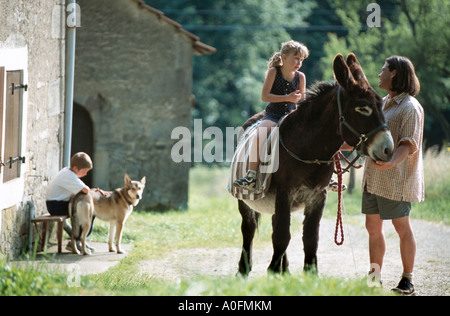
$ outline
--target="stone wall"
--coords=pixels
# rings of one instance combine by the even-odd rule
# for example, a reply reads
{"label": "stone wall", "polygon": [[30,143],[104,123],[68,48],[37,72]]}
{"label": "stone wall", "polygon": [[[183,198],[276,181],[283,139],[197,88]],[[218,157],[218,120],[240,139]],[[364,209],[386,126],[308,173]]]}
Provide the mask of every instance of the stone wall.
{"label": "stone wall", "polygon": [[[89,112],[94,125],[94,185],[107,189],[123,186],[123,175],[126,171],[135,180],[147,175],[147,187],[140,207],[152,209],[183,208],[187,203],[189,164],[177,164],[172,161],[170,155],[172,145],[178,140],[170,140],[171,131],[178,126],[190,127],[193,41],[196,49],[205,49],[206,45],[198,42],[194,35],[182,31],[181,27],[162,18],[136,0],[78,0],[81,16],[81,27],[77,29],[77,43],[75,83],[75,101]],[[26,201],[32,201],[36,206],[36,216],[46,212],[45,195],[50,181],[62,167],[62,153],[64,133],[65,58],[66,0],[14,1],[2,1],[0,3],[0,68],[6,52],[16,48],[20,51],[29,90],[24,93],[24,111],[23,154],[26,158],[19,181],[15,181],[16,190],[4,185],[0,173],[0,257],[17,255],[26,248],[29,226],[29,214]]]}
{"label": "stone wall", "polygon": [[82,27],[77,30],[77,43],[75,89],[75,102],[83,106],[90,112],[94,127],[94,167],[93,171],[94,185],[109,190],[122,186],[125,171],[135,180],[147,176],[147,184],[143,199],[138,207],[152,210],[186,207],[187,200],[189,164],[177,164],[172,161],[170,153],[175,140],[171,140],[171,131],[178,126],[190,127],[192,96],[192,66],[193,40],[181,32],[173,25],[161,20],[153,13],[131,0],[80,0]]}
{"label": "stone wall", "polygon": [[13,206],[2,211],[2,225],[0,228],[1,233],[0,240],[0,254],[15,255],[19,254],[26,244],[27,246],[29,226],[28,221],[29,217],[28,214],[17,206]]}
{"label": "stone wall", "polygon": [[[39,1],[0,1],[0,56],[6,56],[12,49],[17,49],[27,55],[18,57],[28,59],[23,61],[27,78],[28,90],[24,95],[23,114],[26,119],[24,123],[25,128],[23,140],[24,152],[26,163],[22,166],[23,174],[17,182],[17,187],[23,194],[15,199],[11,199],[6,195],[14,195],[17,189],[11,190],[10,186],[5,186],[0,175],[0,191],[3,198],[0,198],[0,256],[12,256],[18,254],[26,245],[28,234],[29,217],[26,203],[29,199],[35,203],[37,215],[46,212],[45,203],[45,194],[49,180],[56,174],[61,167],[63,109],[64,92],[65,26],[65,1],[53,0],[43,0]],[[0,65],[8,62],[0,58]]]}

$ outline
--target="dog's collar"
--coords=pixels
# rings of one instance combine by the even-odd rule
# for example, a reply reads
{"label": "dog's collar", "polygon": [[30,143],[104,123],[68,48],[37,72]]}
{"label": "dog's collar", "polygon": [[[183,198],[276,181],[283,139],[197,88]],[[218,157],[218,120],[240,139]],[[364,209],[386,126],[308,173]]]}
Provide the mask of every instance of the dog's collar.
{"label": "dog's collar", "polygon": [[120,193],[123,197],[125,200],[130,206],[133,205],[132,201],[130,200],[126,190],[125,189],[125,193],[120,192]]}

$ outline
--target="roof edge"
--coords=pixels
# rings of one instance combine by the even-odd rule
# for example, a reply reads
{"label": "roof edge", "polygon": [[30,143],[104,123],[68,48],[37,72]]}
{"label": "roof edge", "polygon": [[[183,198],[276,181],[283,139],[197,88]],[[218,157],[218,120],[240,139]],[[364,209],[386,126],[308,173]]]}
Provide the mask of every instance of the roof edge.
{"label": "roof edge", "polygon": [[169,24],[173,25],[177,30],[192,40],[194,52],[198,55],[206,55],[216,53],[217,49],[211,46],[201,42],[199,37],[192,33],[182,28],[182,25],[171,19],[165,16],[163,12],[155,8],[148,5],[142,0],[131,0],[138,4],[138,6],[150,12],[156,14],[159,19],[164,21]]}

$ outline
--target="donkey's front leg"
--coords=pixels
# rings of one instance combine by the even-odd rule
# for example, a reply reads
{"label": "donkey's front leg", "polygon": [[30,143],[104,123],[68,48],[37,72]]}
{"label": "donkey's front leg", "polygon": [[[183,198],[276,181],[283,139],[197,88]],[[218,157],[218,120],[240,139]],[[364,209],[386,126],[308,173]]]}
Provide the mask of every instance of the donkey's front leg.
{"label": "donkey's front leg", "polygon": [[291,203],[289,197],[286,195],[280,196],[278,193],[275,205],[275,213],[272,218],[273,233],[272,235],[273,251],[274,249],[272,260],[268,268],[269,271],[277,273],[284,272],[288,272],[288,263],[286,255],[286,250],[289,244],[291,238],[290,229],[290,213]]}

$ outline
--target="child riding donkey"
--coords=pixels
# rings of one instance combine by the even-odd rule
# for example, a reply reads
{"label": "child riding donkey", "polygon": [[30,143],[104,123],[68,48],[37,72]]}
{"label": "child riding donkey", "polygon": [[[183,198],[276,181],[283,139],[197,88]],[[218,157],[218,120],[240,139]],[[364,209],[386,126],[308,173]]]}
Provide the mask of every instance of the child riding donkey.
{"label": "child riding donkey", "polygon": [[[261,161],[259,145],[265,144],[269,134],[282,118],[297,108],[297,103],[301,100],[305,98],[306,86],[306,79],[305,74],[299,71],[303,62],[309,55],[309,51],[307,47],[301,43],[292,40],[282,44],[280,51],[275,53],[269,61],[265,81],[262,90],[261,98],[263,102],[269,102],[264,112],[264,116],[256,131],[257,137],[256,141],[252,142],[249,155],[254,158],[249,160],[247,175],[244,177],[233,182],[233,186],[239,188],[247,190],[256,190],[257,186],[257,171]],[[338,189],[336,180],[332,178],[329,186],[334,192]],[[343,186],[344,191],[347,187]]]}

